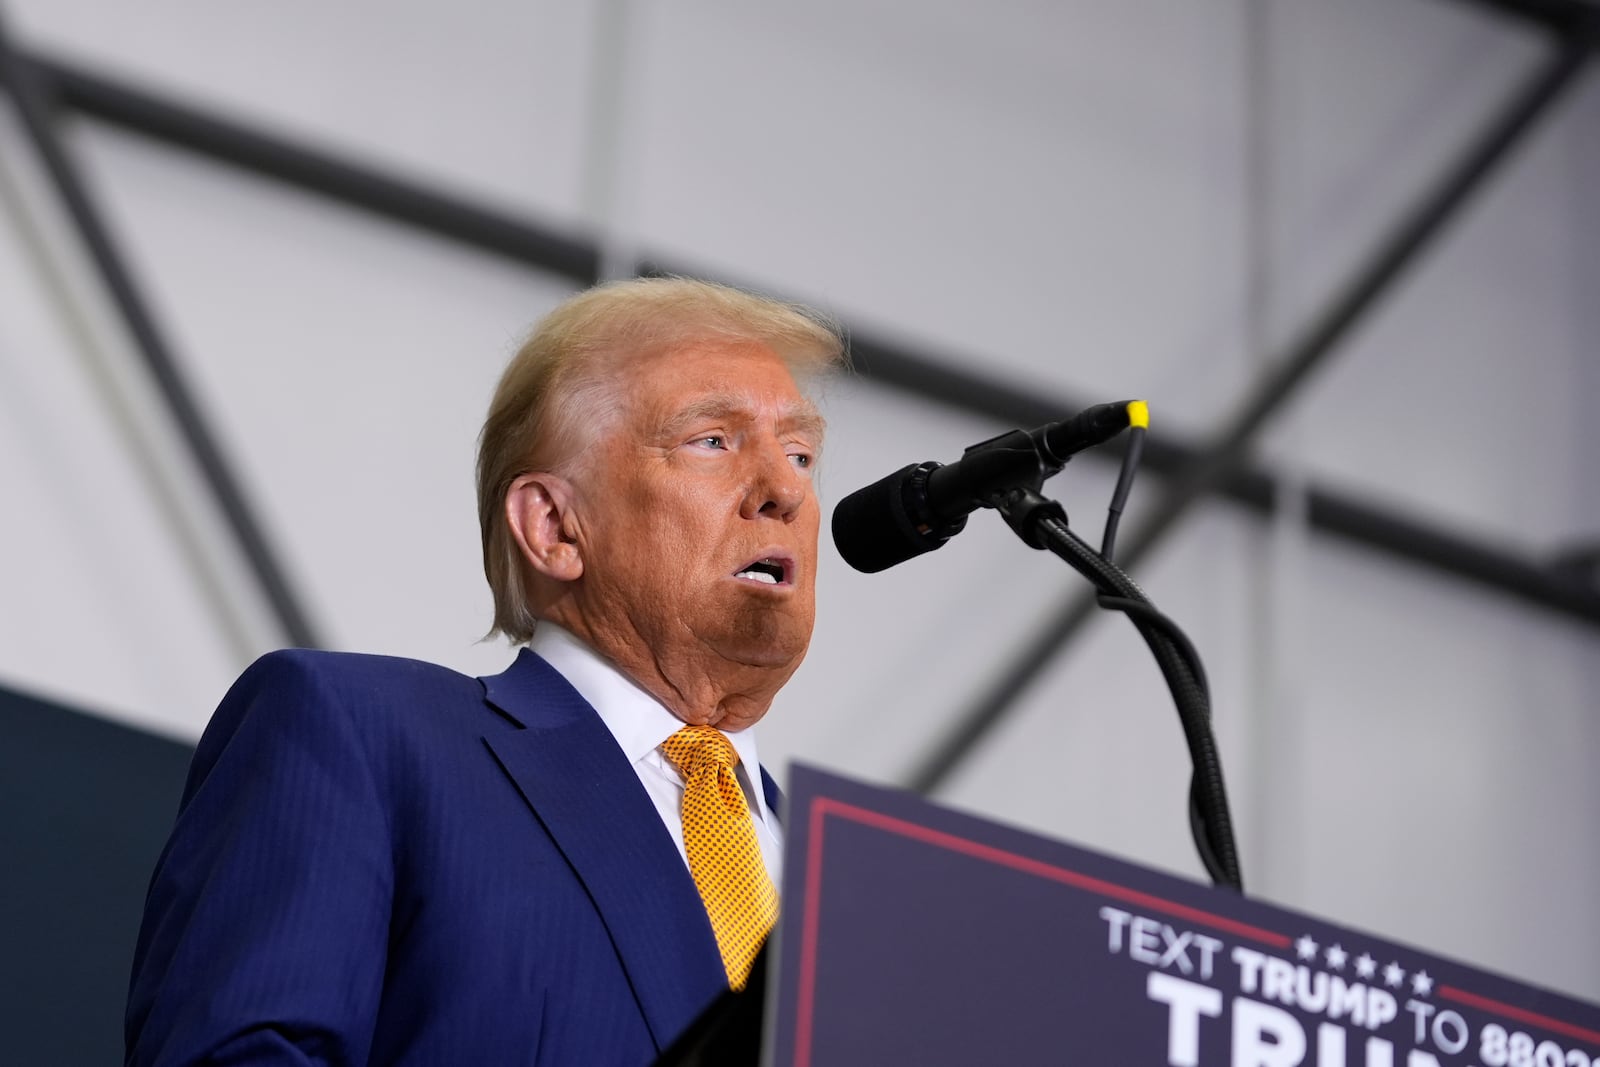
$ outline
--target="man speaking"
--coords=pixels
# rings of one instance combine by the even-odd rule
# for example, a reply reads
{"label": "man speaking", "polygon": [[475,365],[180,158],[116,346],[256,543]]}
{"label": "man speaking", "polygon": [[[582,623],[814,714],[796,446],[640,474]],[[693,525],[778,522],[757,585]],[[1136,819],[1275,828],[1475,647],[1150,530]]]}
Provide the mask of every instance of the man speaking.
{"label": "man speaking", "polygon": [[741,986],[776,913],[779,840],[773,780],[760,768],[753,728],[806,653],[813,626],[819,506],[813,482],[824,424],[801,385],[843,359],[839,331],[810,311],[693,280],[651,278],[580,293],[544,319],[504,373],[479,441],[478,508],[497,631],[527,646],[505,673],[476,680],[415,660],[304,651],[273,652],[248,669],[226,696],[199,744],[171,839],[154,874],[134,965],[126,1032],[129,1064],[643,1064],[652,1061],[724,988]]}

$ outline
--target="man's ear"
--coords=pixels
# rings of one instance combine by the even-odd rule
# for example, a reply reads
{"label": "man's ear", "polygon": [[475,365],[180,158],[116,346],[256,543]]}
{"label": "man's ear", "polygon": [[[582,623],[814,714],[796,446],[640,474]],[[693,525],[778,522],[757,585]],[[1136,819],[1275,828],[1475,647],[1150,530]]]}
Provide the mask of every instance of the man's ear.
{"label": "man's ear", "polygon": [[570,483],[558,476],[543,471],[522,474],[514,480],[504,499],[505,516],[511,533],[523,557],[538,575],[560,582],[574,581],[583,574],[583,563],[574,534],[574,516],[571,511],[574,494]]}

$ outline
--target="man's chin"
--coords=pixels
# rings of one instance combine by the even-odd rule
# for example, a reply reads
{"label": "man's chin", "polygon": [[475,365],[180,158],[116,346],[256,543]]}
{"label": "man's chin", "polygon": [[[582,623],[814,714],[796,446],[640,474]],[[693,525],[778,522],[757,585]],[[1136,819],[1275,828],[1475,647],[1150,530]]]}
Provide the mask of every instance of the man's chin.
{"label": "man's chin", "polygon": [[707,637],[707,643],[723,658],[746,667],[783,673],[785,678],[797,668],[808,649],[812,628],[810,620],[800,620],[780,613],[762,612],[737,619],[735,624],[714,637]]}

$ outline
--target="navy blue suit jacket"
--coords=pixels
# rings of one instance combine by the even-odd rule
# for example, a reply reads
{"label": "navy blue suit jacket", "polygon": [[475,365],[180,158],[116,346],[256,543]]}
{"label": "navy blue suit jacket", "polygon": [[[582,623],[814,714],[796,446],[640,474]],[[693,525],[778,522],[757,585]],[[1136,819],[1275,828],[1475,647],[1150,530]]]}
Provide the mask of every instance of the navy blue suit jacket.
{"label": "navy blue suit jacket", "polygon": [[[125,1027],[130,1064],[645,1064],[653,1060],[727,985],[707,915],[679,853],[633,770],[598,715],[553,668],[527,650],[501,675],[476,680],[427,663],[383,657],[292,651],[263,656],[229,691],[198,746],[173,833],[153,877],[136,956]],[[768,806],[777,810],[776,786],[762,773]]]}

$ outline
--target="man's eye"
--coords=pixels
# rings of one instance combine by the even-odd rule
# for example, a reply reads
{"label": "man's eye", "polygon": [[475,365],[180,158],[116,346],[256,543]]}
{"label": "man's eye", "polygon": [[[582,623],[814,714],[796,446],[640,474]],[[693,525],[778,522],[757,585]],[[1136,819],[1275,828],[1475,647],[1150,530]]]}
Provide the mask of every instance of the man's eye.
{"label": "man's eye", "polygon": [[726,438],[721,435],[708,435],[695,439],[694,443],[707,448],[719,450],[726,448]]}
{"label": "man's eye", "polygon": [[790,457],[796,466],[803,469],[809,469],[812,465],[814,461],[812,456],[807,453],[793,453]]}

